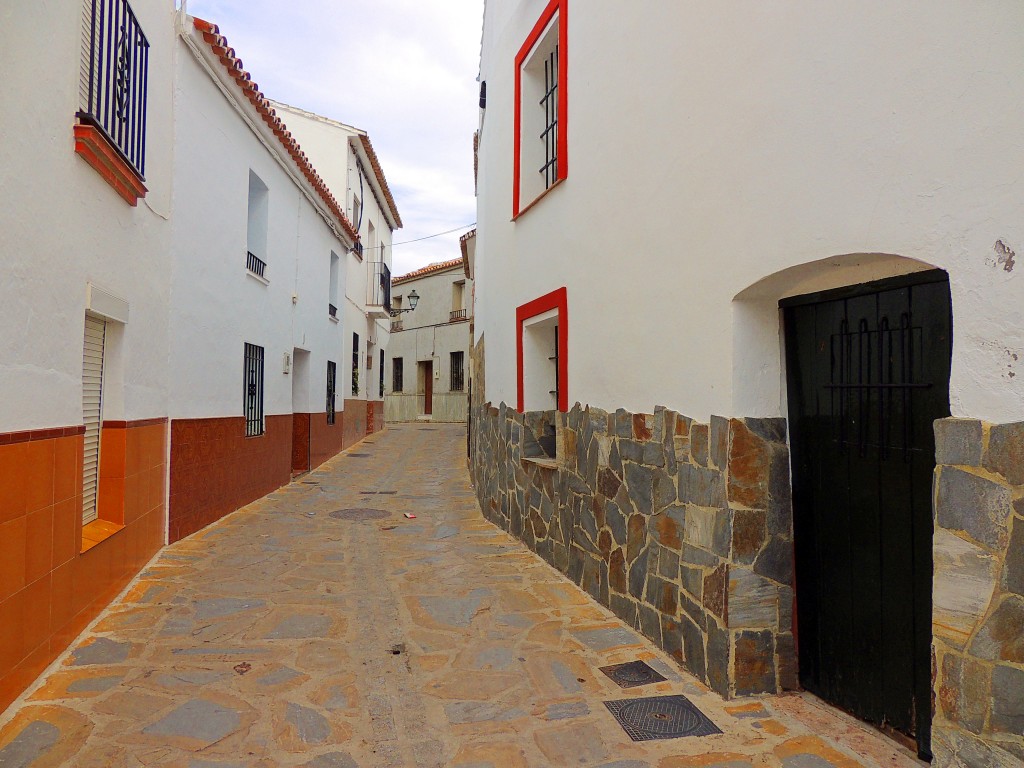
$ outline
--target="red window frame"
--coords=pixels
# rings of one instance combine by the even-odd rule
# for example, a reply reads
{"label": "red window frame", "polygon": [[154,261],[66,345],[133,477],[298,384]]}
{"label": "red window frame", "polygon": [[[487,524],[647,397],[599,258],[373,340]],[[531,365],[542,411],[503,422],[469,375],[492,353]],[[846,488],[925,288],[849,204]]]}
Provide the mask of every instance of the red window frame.
{"label": "red window frame", "polygon": [[514,102],[514,120],[513,219],[521,213],[520,196],[521,137],[521,78],[523,65],[543,32],[557,14],[559,21],[558,91],[557,162],[556,184],[568,176],[567,128],[568,63],[567,30],[567,12],[568,0],[550,0],[515,57]]}
{"label": "red window frame", "polygon": [[516,313],[517,373],[517,409],[521,414],[524,410],[524,354],[523,335],[525,321],[552,310],[557,310],[558,326],[558,365],[559,389],[557,409],[563,412],[568,412],[568,334],[567,289],[562,287],[518,307]]}

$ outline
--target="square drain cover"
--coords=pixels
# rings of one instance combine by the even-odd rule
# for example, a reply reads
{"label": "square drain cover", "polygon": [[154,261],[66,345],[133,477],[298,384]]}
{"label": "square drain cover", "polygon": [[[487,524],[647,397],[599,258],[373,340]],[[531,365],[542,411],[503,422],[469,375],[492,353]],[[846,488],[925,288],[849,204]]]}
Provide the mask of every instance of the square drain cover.
{"label": "square drain cover", "polygon": [[600,668],[601,671],[622,688],[628,688],[666,681],[665,677],[641,660],[634,661]]}
{"label": "square drain cover", "polygon": [[682,695],[666,695],[603,702],[633,741],[640,741],[717,734],[722,732],[695,705]]}

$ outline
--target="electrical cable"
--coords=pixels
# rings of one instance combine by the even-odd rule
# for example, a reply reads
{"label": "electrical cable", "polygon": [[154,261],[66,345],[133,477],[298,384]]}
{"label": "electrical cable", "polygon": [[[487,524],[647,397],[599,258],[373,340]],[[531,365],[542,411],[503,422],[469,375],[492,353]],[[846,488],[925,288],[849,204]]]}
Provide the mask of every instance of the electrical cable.
{"label": "electrical cable", "polygon": [[[475,226],[476,222],[474,222],[469,224],[456,227],[452,229],[407,241],[403,241],[391,244],[391,247],[418,242],[449,234],[467,229],[467,228]],[[384,247],[383,245],[379,246],[375,246],[372,248],[365,248],[364,251],[375,250]]]}

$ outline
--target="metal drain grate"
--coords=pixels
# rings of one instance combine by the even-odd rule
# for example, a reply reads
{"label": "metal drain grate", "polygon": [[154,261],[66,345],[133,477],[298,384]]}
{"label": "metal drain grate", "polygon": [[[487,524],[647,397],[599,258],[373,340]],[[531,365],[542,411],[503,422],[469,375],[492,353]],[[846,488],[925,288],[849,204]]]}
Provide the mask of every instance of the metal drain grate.
{"label": "metal drain grate", "polygon": [[604,702],[608,709],[633,741],[640,741],[717,734],[722,732],[683,695],[669,695],[619,700]]}
{"label": "metal drain grate", "polygon": [[630,688],[665,681],[665,677],[641,660],[634,661],[600,668],[601,671],[622,688]]}
{"label": "metal drain grate", "polygon": [[346,456],[354,458],[363,458],[370,457],[370,454],[366,453],[350,453]]}
{"label": "metal drain grate", "polygon": [[340,520],[355,521],[361,521],[378,520],[386,518],[390,516],[386,510],[371,508],[348,508],[333,511],[329,513],[329,517]]}
{"label": "metal drain grate", "polygon": [[393,495],[397,493],[396,491],[376,491],[365,490],[358,492],[362,495]]}

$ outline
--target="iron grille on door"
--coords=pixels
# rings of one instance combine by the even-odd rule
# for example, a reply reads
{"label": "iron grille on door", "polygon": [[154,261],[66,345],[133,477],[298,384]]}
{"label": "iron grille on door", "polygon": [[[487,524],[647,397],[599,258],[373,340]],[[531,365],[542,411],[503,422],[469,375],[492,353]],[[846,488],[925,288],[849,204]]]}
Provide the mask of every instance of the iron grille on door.
{"label": "iron grille on door", "polygon": [[244,373],[244,387],[246,426],[246,436],[255,436],[264,434],[264,348],[256,345],[245,343]]}
{"label": "iron grille on door", "polygon": [[87,36],[84,47],[85,57],[82,68],[84,104],[78,114],[80,120],[97,128],[102,132],[141,178],[145,173],[145,139],[149,44],[129,4],[124,0],[86,0]]}
{"label": "iron grille on door", "polygon": [[97,501],[100,437],[102,418],[103,369],[106,323],[100,319],[86,315],[83,361],[83,417],[85,428],[83,462],[83,523],[89,523],[97,518]]}
{"label": "iron grille on door", "polygon": [[328,361],[327,366],[327,379],[326,402],[327,424],[331,425],[335,424],[335,409],[336,387],[336,363],[332,361]]}
{"label": "iron grille on door", "polygon": [[450,391],[462,391],[464,388],[464,353],[460,351],[450,353]]}
{"label": "iron grille on door", "polygon": [[359,362],[360,358],[359,345],[359,335],[355,332],[353,335],[352,362],[352,372],[351,391],[353,396],[358,396],[359,392]]}
{"label": "iron grille on door", "polygon": [[385,361],[385,352],[382,348],[380,352],[379,381],[379,397],[383,398],[384,394],[385,372],[384,373]]}
{"label": "iron grille on door", "polygon": [[400,358],[394,358],[392,363],[393,367],[393,392],[403,392],[403,358],[399,357]]}

